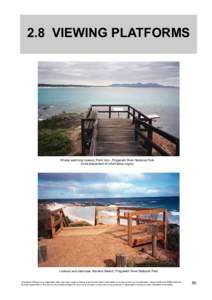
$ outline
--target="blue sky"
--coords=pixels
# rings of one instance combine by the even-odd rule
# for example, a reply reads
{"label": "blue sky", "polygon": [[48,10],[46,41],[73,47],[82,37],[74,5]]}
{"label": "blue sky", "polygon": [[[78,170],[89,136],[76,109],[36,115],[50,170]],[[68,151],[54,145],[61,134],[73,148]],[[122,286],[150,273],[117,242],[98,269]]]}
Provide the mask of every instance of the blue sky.
{"label": "blue sky", "polygon": [[179,173],[129,173],[125,174],[113,173],[40,173],[38,176],[38,195],[39,199],[65,199],[85,198],[128,197],[148,197],[171,196],[179,196]]}
{"label": "blue sky", "polygon": [[179,62],[172,61],[162,62],[49,62],[42,61],[38,63],[38,83],[61,84],[74,84],[97,85],[109,85],[113,83],[134,83],[138,82],[145,83],[158,83],[164,85],[169,85],[179,86]]}

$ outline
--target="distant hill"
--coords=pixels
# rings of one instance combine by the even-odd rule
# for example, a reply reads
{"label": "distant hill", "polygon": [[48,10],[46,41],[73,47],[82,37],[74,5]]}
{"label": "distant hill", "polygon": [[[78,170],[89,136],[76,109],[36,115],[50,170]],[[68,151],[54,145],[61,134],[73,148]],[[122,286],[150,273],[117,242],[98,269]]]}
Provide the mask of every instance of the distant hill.
{"label": "distant hill", "polygon": [[121,87],[138,88],[178,88],[175,86],[169,86],[163,85],[156,83],[143,83],[137,82],[139,83],[129,83],[113,84],[104,86],[102,85],[87,85],[79,84],[81,85],[67,84],[38,84],[39,87]]}
{"label": "distant hill", "polygon": [[169,86],[163,85],[156,83],[143,83],[137,82],[139,83],[129,83],[115,84],[109,85],[112,87],[123,87],[140,88],[177,88],[174,86]]}

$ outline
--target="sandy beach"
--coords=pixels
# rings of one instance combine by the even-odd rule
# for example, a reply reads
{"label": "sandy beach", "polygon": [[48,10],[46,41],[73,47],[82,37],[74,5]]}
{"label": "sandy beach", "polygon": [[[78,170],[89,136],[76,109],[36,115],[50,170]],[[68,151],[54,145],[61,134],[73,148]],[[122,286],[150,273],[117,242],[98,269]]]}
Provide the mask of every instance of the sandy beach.
{"label": "sandy beach", "polygon": [[[94,225],[95,215],[95,206],[88,206],[74,205],[65,203],[61,204],[62,203],[53,202],[55,203],[50,203],[45,205],[45,208],[49,210],[54,210],[59,208],[63,208],[63,210],[66,216],[72,221],[85,221],[91,225]],[[114,215],[114,219],[103,219],[101,222],[105,224],[115,224],[116,222],[116,217],[115,219],[116,213],[114,213],[116,212],[103,210],[101,213],[103,215]],[[179,212],[173,211],[172,210],[169,214],[169,223],[179,224]],[[126,220],[122,220],[122,224],[126,226]],[[108,205],[112,207],[116,207],[116,205]]]}

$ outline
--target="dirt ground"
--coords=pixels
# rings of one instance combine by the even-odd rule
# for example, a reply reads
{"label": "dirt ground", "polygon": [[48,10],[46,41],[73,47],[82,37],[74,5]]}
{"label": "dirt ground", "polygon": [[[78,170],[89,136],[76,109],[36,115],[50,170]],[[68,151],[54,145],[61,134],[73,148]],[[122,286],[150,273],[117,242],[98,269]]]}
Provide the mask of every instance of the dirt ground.
{"label": "dirt ground", "polygon": [[74,156],[75,155],[81,155],[81,126],[77,126],[79,127],[72,128],[69,130],[68,131],[68,137],[69,135],[71,142],[72,140],[72,149],[70,153],[68,155]]}
{"label": "dirt ground", "polygon": [[175,155],[176,148],[175,145],[166,139],[155,133],[153,135],[153,141],[162,148],[166,151],[171,155]]}
{"label": "dirt ground", "polygon": [[121,253],[127,255],[129,266],[135,263],[152,262],[172,260],[172,253],[159,247],[158,248],[158,259],[153,258],[151,255],[151,245],[147,245],[144,247],[139,247],[133,248],[128,246],[127,242],[123,237],[123,231],[108,230],[104,228],[95,229],[91,228],[83,228],[70,230],[64,230],[53,239],[43,239],[39,241],[39,246],[45,245],[47,248],[48,260],[39,264],[40,267],[111,267],[115,266],[115,262],[116,254]]}

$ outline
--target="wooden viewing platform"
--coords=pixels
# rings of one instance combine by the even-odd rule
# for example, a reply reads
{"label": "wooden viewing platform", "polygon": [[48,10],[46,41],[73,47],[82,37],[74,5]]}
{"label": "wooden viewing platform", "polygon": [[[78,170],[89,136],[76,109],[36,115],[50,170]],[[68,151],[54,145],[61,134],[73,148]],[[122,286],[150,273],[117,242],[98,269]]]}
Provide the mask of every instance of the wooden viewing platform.
{"label": "wooden viewing platform", "polygon": [[[170,236],[170,227],[168,223],[168,211],[164,208],[142,208],[132,207],[100,206],[95,208],[94,225],[90,225],[86,222],[82,221],[70,221],[64,213],[62,208],[52,211],[44,208],[40,208],[38,228],[39,229],[38,252],[38,266],[43,267],[128,267],[149,266],[161,266],[161,263],[170,266],[179,266],[178,256],[177,251],[169,249],[170,244],[167,243],[167,236]],[[48,227],[43,225],[48,223]],[[51,237],[49,234],[51,229]]]}
{"label": "wooden viewing platform", "polygon": [[[53,238],[58,234],[63,237],[90,235],[97,235],[105,232],[121,240],[126,244],[131,247],[152,243],[154,236],[154,239],[163,241],[164,247],[165,249],[167,245],[168,211],[164,208],[146,208],[144,209],[132,207],[110,207],[100,206],[95,208],[95,226],[77,227],[68,227],[68,225],[62,208],[52,211],[50,216],[51,224],[51,233]],[[102,224],[102,219],[115,219],[115,224]],[[103,211],[108,211],[113,213],[108,215],[100,213]],[[121,220],[126,220],[124,225]]]}
{"label": "wooden viewing platform", "polygon": [[[133,156],[172,155],[179,156],[179,139],[168,133],[152,125],[152,121],[159,117],[154,115],[147,116],[140,111],[129,105],[112,105],[91,105],[85,118],[81,119],[81,131],[82,153],[83,155],[98,156]],[[161,139],[173,145],[175,149],[173,154],[169,152],[156,142],[154,140],[154,135],[157,135]]]}

